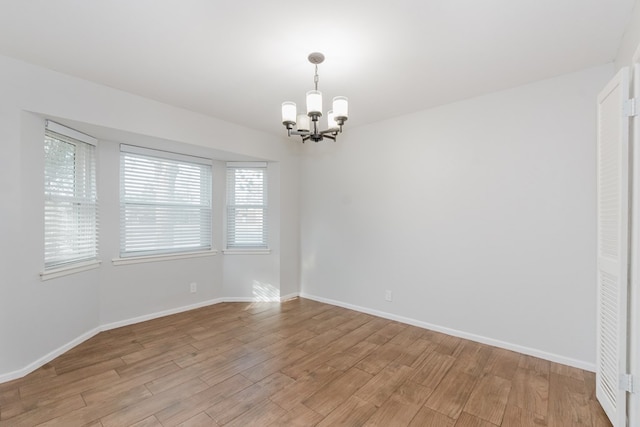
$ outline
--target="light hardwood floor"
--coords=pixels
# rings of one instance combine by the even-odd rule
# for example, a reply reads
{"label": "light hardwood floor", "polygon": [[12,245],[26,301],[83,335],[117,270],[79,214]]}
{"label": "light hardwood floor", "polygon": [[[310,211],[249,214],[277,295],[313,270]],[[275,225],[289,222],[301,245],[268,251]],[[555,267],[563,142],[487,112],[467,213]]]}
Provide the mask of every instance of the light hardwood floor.
{"label": "light hardwood floor", "polygon": [[224,303],[101,333],[24,378],[0,385],[0,426],[177,426],[333,426],[346,425],[466,427],[518,426],[610,426],[594,395],[594,374],[585,371],[388,320],[304,299],[296,299],[282,303]]}

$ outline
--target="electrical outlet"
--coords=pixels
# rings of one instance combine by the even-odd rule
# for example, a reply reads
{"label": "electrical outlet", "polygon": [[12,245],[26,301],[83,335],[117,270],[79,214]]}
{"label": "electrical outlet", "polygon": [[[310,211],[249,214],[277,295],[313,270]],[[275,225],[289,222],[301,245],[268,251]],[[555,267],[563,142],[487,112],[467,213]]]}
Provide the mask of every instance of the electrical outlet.
{"label": "electrical outlet", "polygon": [[393,299],[392,291],[390,290],[386,290],[385,293],[385,297],[384,295],[385,300],[391,302]]}
{"label": "electrical outlet", "polygon": [[197,291],[197,284],[196,282],[192,282],[190,285],[190,292],[192,293],[196,293]]}

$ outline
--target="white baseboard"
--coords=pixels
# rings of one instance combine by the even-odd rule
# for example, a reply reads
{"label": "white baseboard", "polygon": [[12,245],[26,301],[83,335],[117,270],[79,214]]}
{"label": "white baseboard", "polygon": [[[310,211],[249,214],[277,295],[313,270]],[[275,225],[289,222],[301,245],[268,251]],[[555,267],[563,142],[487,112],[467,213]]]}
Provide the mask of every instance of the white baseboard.
{"label": "white baseboard", "polygon": [[293,299],[299,297],[299,293],[295,292],[297,293],[293,293],[285,295],[280,297],[280,302],[282,302]]}
{"label": "white baseboard", "polygon": [[123,320],[102,325],[99,329],[101,331],[105,331],[146,321],[174,314],[196,309],[207,306],[218,304],[228,300],[221,298],[201,302],[194,304],[180,307],[137,317]]}
{"label": "white baseboard", "polygon": [[[595,364],[550,353],[535,349],[482,336],[468,333],[393,314],[309,294],[304,293],[293,293],[280,297],[280,302],[299,297],[305,298],[357,311],[454,336],[532,356],[558,363],[594,372],[596,368]],[[166,316],[225,302],[253,302],[260,301],[250,297],[229,297],[209,300],[190,305],[162,311],[115,322],[104,324],[87,332],[20,369],[0,375],[0,384],[9,381],[20,378],[30,373],[76,346],[101,332]]]}
{"label": "white baseboard", "polygon": [[224,298],[224,302],[281,302],[295,298],[300,295],[297,293],[293,293],[283,296],[266,299],[255,298],[251,297],[232,297]]}
{"label": "white baseboard", "polygon": [[[224,298],[224,302],[258,302],[260,301],[256,299],[251,297],[230,297],[228,298]],[[262,301],[265,302],[269,302],[267,301]]]}
{"label": "white baseboard", "polygon": [[101,332],[150,320],[195,309],[224,302],[252,302],[253,298],[218,298],[197,303],[190,305],[162,311],[123,320],[100,325],[92,330],[85,333],[69,342],[50,352],[46,355],[30,363],[26,366],[20,369],[6,373],[0,373],[0,384],[13,380],[21,378],[37,369],[76,346]]}
{"label": "white baseboard", "polygon": [[76,346],[98,334],[101,330],[100,328],[96,328],[89,331],[76,338],[64,345],[54,350],[42,357],[34,361],[23,368],[10,372],[4,374],[0,374],[0,384],[6,382],[23,377],[34,371],[64,353]]}
{"label": "white baseboard", "polygon": [[385,312],[321,297],[301,292],[300,297],[361,312],[415,326],[473,341],[509,350],[554,362],[593,372],[597,369],[595,364],[523,346],[457,330]]}
{"label": "white baseboard", "polygon": [[[94,336],[100,332],[118,328],[158,318],[225,302],[260,302],[260,300],[250,297],[227,297],[209,300],[190,305],[175,308],[114,322],[103,324],[87,332],[36,360],[22,368],[8,373],[0,374],[0,384],[6,382],[23,377],[34,371],[74,347]],[[298,297],[298,293],[293,293],[282,297],[272,302],[283,301]]]}

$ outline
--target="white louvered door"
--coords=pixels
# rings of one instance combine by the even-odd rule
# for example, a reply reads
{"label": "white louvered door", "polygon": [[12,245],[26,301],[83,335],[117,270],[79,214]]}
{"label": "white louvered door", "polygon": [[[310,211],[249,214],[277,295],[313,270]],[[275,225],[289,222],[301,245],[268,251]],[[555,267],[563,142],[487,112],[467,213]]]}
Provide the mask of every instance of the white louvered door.
{"label": "white louvered door", "polygon": [[620,388],[621,376],[627,372],[627,317],[628,271],[629,191],[629,118],[625,111],[628,107],[629,91],[629,68],[623,68],[607,85],[598,96],[597,179],[598,269],[597,276],[598,300],[598,336],[596,386],[596,395],[614,426],[621,427],[626,425],[626,392]]}
{"label": "white louvered door", "polygon": [[[633,426],[640,425],[640,394],[637,389],[640,370],[640,297],[639,293],[640,287],[640,249],[640,149],[640,118],[637,111],[631,122],[630,148],[632,159],[630,170],[631,180],[631,197],[632,205],[630,209],[630,259],[628,305],[629,309],[628,318],[628,363],[629,373],[633,375],[636,381],[634,393],[628,396],[627,409],[628,425]],[[637,106],[637,101],[640,97],[640,47],[634,56],[633,78],[631,83],[633,96]]]}

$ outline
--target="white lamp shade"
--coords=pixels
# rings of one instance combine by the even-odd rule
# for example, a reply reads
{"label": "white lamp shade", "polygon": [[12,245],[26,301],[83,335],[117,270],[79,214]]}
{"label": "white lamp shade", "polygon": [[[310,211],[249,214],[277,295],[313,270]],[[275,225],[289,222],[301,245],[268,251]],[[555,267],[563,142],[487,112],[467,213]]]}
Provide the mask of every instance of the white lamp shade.
{"label": "white lamp shade", "polygon": [[296,120],[296,104],[293,102],[283,102],[282,105],[282,123],[291,122],[295,124]]}
{"label": "white lamp shade", "polygon": [[297,116],[297,130],[300,131],[309,131],[310,129],[310,120],[308,116],[302,114]]}
{"label": "white lamp shade", "polygon": [[339,127],[335,119],[334,112],[333,110],[329,110],[327,114],[327,121],[328,129],[338,129]]}
{"label": "white lamp shade", "polygon": [[322,115],[322,92],[315,90],[307,92],[306,96],[307,112],[308,115]]}
{"label": "white lamp shade", "polygon": [[344,119],[348,118],[348,98],[344,96],[338,96],[333,98],[333,111],[335,117],[344,118]]}

